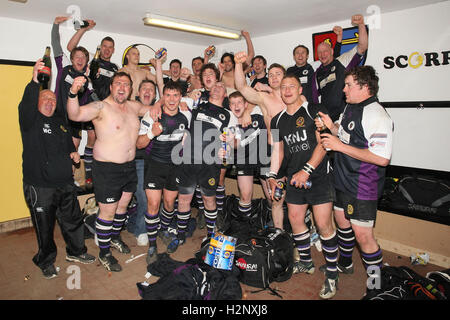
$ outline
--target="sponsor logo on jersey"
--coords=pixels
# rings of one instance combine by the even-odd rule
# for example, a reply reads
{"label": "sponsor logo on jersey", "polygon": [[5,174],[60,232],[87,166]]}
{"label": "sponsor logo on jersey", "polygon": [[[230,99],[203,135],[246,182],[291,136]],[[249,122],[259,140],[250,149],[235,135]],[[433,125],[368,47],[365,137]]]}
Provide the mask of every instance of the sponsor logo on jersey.
{"label": "sponsor logo on jersey", "polygon": [[304,125],[304,119],[303,117],[299,117],[296,121],[296,126],[297,128],[305,126]]}
{"label": "sponsor logo on jersey", "polygon": [[44,123],[43,132],[47,134],[52,134],[52,131],[50,127],[50,124]]}
{"label": "sponsor logo on jersey", "polygon": [[350,215],[352,215],[354,211],[354,209],[352,205],[350,204],[348,204],[347,209],[347,213]]}
{"label": "sponsor logo on jersey", "polygon": [[355,123],[356,122],[352,121],[348,124],[348,128],[350,131],[354,129],[355,127]]}

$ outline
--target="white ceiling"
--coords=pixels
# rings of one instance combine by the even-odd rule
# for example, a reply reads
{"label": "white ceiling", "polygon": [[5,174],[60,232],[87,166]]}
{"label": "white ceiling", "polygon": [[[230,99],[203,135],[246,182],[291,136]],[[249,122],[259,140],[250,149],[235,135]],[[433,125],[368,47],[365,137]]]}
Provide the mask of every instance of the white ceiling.
{"label": "white ceiling", "polygon": [[147,12],[238,30],[248,30],[252,37],[256,37],[315,26],[349,19],[352,14],[360,13],[366,16],[373,14],[366,9],[372,5],[376,5],[384,13],[427,5],[444,1],[441,0],[301,0],[127,0],[29,0],[24,3],[14,2],[10,0],[0,0],[0,16],[17,19],[48,23],[52,23],[55,17],[59,15],[65,15],[70,5],[77,5],[80,9],[82,18],[95,20],[97,24],[95,28],[100,31],[138,36],[207,46],[213,41],[217,44],[229,42],[229,40],[154,27],[145,26],[142,20]]}

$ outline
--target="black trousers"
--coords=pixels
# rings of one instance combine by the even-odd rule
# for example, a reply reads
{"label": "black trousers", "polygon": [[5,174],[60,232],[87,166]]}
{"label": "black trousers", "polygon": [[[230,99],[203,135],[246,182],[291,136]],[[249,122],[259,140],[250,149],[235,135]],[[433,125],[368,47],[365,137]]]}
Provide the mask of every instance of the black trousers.
{"label": "black trousers", "polygon": [[30,210],[32,222],[36,232],[38,247],[38,253],[33,257],[33,261],[39,268],[44,269],[55,262],[57,253],[57,248],[54,239],[54,232],[55,222],[58,221],[62,234],[66,244],[66,251],[68,255],[77,256],[88,251],[84,243],[84,231],[82,215],[74,185],[67,185],[63,187],[51,188],[38,187],[24,183],[23,184],[24,193],[26,202]]}

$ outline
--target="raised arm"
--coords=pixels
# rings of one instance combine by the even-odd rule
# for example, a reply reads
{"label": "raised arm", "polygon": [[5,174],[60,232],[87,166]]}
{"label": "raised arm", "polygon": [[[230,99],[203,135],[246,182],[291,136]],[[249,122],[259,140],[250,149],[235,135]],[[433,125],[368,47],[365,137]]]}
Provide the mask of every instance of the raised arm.
{"label": "raised arm", "polygon": [[42,59],[38,59],[33,68],[32,80],[26,87],[21,101],[19,105],[19,120],[22,130],[26,131],[30,127],[34,124],[36,116],[38,115],[38,105],[40,85],[37,79],[38,71],[40,69],[44,66]]}
{"label": "raised arm", "polygon": [[246,100],[253,104],[261,106],[263,103],[262,94],[249,86],[246,81],[245,76],[243,69],[243,64],[247,59],[247,54],[244,52],[239,52],[235,54],[235,73],[234,71],[235,83],[236,89],[244,96]]}
{"label": "raised arm", "polygon": [[81,28],[75,32],[75,33],[69,41],[67,45],[67,50],[70,52],[75,48],[78,46],[79,42],[84,34],[85,33],[95,27],[96,24],[94,20],[87,20],[89,23],[88,27],[84,28]]}
{"label": "raised arm", "polygon": [[366,27],[364,22],[364,18],[362,15],[358,14],[353,16],[352,17],[351,21],[353,25],[357,25],[358,27],[359,37],[358,41],[357,50],[360,55],[363,55],[366,51],[368,47],[368,36]]}
{"label": "raised arm", "polygon": [[67,103],[67,112],[69,119],[74,121],[81,122],[85,122],[93,120],[99,116],[102,109],[104,105],[102,101],[95,101],[81,107],[79,105],[78,96],[78,92],[84,85],[86,78],[81,76],[74,79],[73,83],[69,91],[69,95]]}
{"label": "raised arm", "polygon": [[162,61],[166,58],[167,54],[167,52],[165,52],[159,59],[153,58],[151,61],[155,68],[156,75],[155,77],[159,95],[159,97],[163,97],[163,91],[164,83],[163,78]]}
{"label": "raised arm", "polygon": [[341,26],[335,26],[333,29],[333,31],[336,35],[337,36],[336,43],[333,50],[334,54],[333,52],[334,58],[335,58],[339,57],[341,53],[342,40],[343,36],[343,30]]}
{"label": "raised arm", "polygon": [[243,30],[242,29],[241,34],[244,38],[246,42],[247,48],[247,58],[245,62],[245,66],[243,67],[247,67],[250,66],[253,58],[254,58],[255,54],[254,46],[253,45],[249,32]]}
{"label": "raised arm", "polygon": [[68,17],[63,16],[59,16],[55,18],[51,33],[51,43],[53,51],[54,57],[58,57],[63,55],[63,52],[60,41],[59,26],[62,22],[66,21],[70,18]]}

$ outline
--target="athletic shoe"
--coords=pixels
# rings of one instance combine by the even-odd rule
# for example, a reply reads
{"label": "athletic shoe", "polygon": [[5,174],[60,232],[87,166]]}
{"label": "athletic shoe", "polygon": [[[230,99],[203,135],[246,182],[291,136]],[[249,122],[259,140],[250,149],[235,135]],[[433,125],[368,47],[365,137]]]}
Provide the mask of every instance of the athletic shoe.
{"label": "athletic shoe", "polygon": [[112,247],[116,249],[121,253],[127,254],[131,252],[130,248],[124,243],[120,237],[117,239],[111,239],[111,247]]}
{"label": "athletic shoe", "polygon": [[337,277],[334,279],[328,278],[327,276],[319,294],[319,297],[323,299],[330,299],[335,296],[337,289],[338,277]]}
{"label": "athletic shoe", "polygon": [[83,263],[84,264],[89,264],[93,263],[96,259],[95,257],[87,253],[82,254],[77,256],[66,255],[66,261]]}
{"label": "athletic shoe", "polygon": [[167,230],[162,231],[161,229],[158,233],[158,235],[161,239],[165,245],[169,245],[172,241],[174,238],[174,236],[170,234]]}
{"label": "athletic shoe", "polygon": [[102,264],[108,271],[119,272],[123,269],[121,267],[118,263],[117,259],[112,256],[111,252],[110,252],[104,256],[103,257],[99,255],[99,260]]}
{"label": "athletic shoe", "polygon": [[158,255],[157,248],[153,246],[151,247],[149,247],[146,259],[146,261],[148,265],[153,263],[157,261],[158,259]]}
{"label": "athletic shoe", "polygon": [[46,279],[50,279],[54,278],[58,276],[58,273],[54,265],[52,264],[50,265],[44,269],[42,269],[42,272],[43,274]]}
{"label": "athletic shoe", "polygon": [[145,233],[143,233],[136,237],[137,241],[137,245],[140,246],[147,246],[148,244],[148,235]]}
{"label": "athletic shoe", "polygon": [[[337,262],[336,268],[337,266],[337,269],[340,273],[347,274],[349,275],[354,273],[354,267],[352,263],[350,266],[343,266],[338,263]],[[319,270],[324,273],[327,271],[327,265],[325,264],[321,266],[320,265]]]}
{"label": "athletic shoe", "polygon": [[173,253],[177,250],[179,246],[184,244],[185,242],[185,240],[180,239],[176,238],[174,239],[173,239],[171,243],[167,246],[167,251],[169,254]]}
{"label": "athletic shoe", "polygon": [[298,273],[302,273],[313,274],[315,270],[315,268],[313,262],[305,263],[307,262],[297,261],[299,262],[294,262],[293,268],[293,272],[294,274]]}

